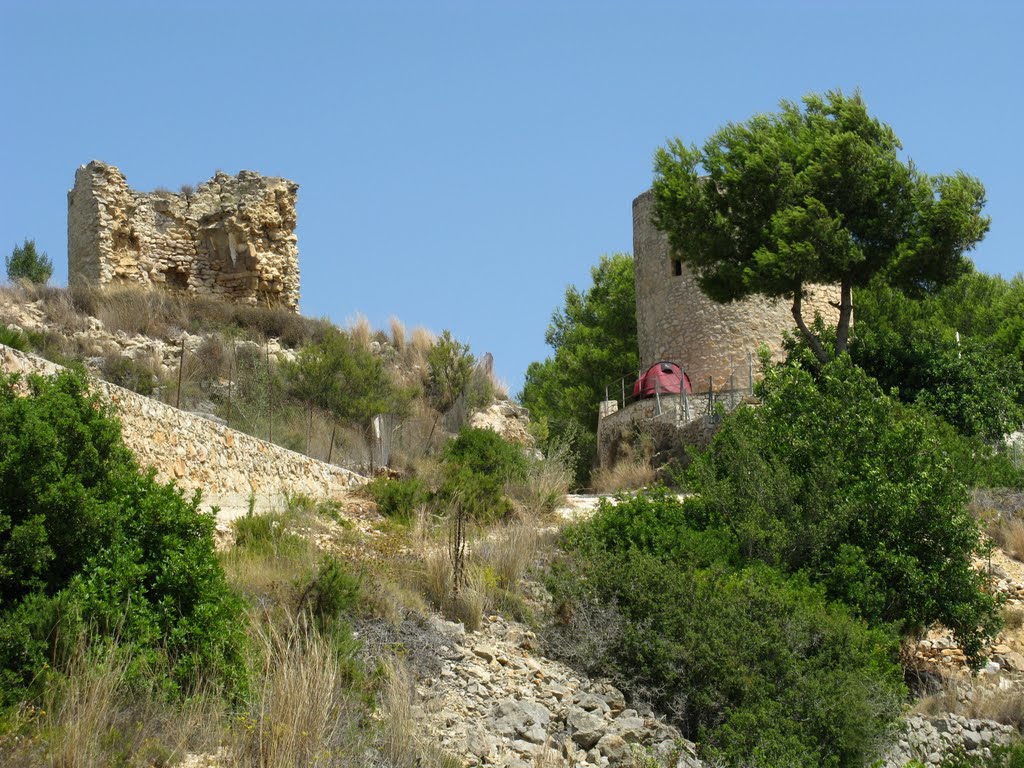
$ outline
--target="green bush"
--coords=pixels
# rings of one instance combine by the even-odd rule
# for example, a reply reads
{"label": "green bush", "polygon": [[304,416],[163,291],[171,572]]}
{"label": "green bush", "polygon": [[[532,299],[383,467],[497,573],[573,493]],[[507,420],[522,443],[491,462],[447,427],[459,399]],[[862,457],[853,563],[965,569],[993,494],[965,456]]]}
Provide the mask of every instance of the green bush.
{"label": "green bush", "polygon": [[147,396],[151,395],[155,386],[155,377],[153,371],[145,365],[128,356],[115,354],[105,357],[101,369],[103,378],[114,384]]}
{"label": "green bush", "polygon": [[360,601],[362,584],[360,578],[349,573],[335,557],[326,557],[321,562],[316,573],[305,590],[300,601],[300,607],[307,607],[322,629],[328,628],[336,622],[341,621],[354,612]]}
{"label": "green bush", "polygon": [[62,648],[80,632],[127,639],[136,653],[134,668],[168,668],[170,691],[185,689],[204,681],[233,688],[244,683],[243,636],[239,603],[230,593],[213,549],[213,516],[200,512],[198,494],[187,500],[176,487],[156,482],[152,472],[144,475],[121,440],[120,426],[96,397],[87,394],[84,374],[67,371],[52,379],[28,378],[29,396],[18,396],[15,378],[0,379],[0,669],[3,704],[13,703],[40,681],[39,670],[63,664]]}
{"label": "green bush", "polygon": [[[647,700],[669,716],[688,738],[700,741],[703,757],[730,765],[861,766],[898,711],[904,692],[896,657],[899,640],[891,630],[870,627],[843,605],[828,602],[821,589],[758,562],[744,562],[728,530],[694,528],[688,522],[690,509],[664,493],[602,505],[594,519],[568,531],[564,543],[566,555],[556,564],[549,582],[561,621],[552,631],[554,649],[579,648],[576,660],[592,675],[610,675],[635,699]],[[586,622],[565,620],[598,607],[603,625],[586,630]],[[610,624],[614,628],[604,638],[595,636]]]}
{"label": "green bush", "polygon": [[829,597],[847,603],[860,616],[875,624],[896,623],[907,632],[939,622],[952,630],[971,661],[978,664],[983,644],[999,623],[994,598],[984,590],[985,576],[974,570],[970,561],[979,544],[979,530],[966,509],[967,484],[976,470],[959,437],[939,419],[917,407],[904,405],[882,393],[876,382],[844,356],[822,368],[817,378],[791,365],[770,370],[764,380],[762,408],[741,410],[725,420],[708,451],[693,462],[691,480],[699,495],[691,505],[696,526],[729,530],[741,555],[794,573],[801,572],[824,587]]}
{"label": "green bush", "polygon": [[379,512],[385,516],[404,522],[411,521],[418,507],[428,501],[430,496],[428,489],[420,480],[414,477],[395,479],[382,477],[374,480],[366,485],[366,491],[376,503]]}
{"label": "green bush", "polygon": [[0,344],[4,345],[23,352],[28,351],[31,345],[27,336],[18,329],[9,328],[5,326],[0,326]]}
{"label": "green bush", "polygon": [[34,240],[26,239],[22,246],[14,248],[11,255],[5,258],[5,264],[8,280],[24,279],[36,284],[43,285],[50,279],[53,269],[52,263],[47,254],[38,252]]}
{"label": "green bush", "polygon": [[492,430],[465,427],[445,447],[442,454],[442,469],[443,479],[439,494],[442,499],[460,502],[473,518],[492,520],[507,516],[511,511],[511,504],[505,496],[505,483],[524,479],[528,471],[528,462],[520,446],[508,442]]}

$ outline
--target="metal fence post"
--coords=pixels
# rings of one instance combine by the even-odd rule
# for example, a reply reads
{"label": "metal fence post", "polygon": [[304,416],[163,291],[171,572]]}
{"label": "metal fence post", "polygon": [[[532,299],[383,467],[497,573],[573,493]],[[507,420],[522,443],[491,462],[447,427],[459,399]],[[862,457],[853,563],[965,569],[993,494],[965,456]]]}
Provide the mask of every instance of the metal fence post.
{"label": "metal fence post", "polygon": [[752,352],[748,352],[748,380],[749,394],[753,397],[754,387],[753,364],[753,357]]}
{"label": "metal fence post", "polygon": [[689,412],[689,408],[686,390],[686,373],[681,368],[680,380],[681,402],[684,422],[688,423],[690,419]]}
{"label": "metal fence post", "polygon": [[179,361],[179,372],[175,407],[180,409],[181,391],[182,387],[183,367],[185,352],[185,335],[183,331],[182,335],[180,356]]}

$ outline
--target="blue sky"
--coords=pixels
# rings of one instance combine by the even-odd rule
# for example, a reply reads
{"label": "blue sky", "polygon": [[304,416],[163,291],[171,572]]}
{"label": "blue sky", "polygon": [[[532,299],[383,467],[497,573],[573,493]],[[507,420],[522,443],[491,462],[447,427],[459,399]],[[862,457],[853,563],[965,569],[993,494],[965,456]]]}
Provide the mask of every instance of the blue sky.
{"label": "blue sky", "polygon": [[479,353],[493,352],[497,373],[517,392],[529,361],[545,358],[544,331],[568,284],[585,285],[600,254],[632,250],[631,199],[650,185],[652,152],[672,136],[699,143],[726,121],[740,121],[809,92],[860,87],[872,113],[892,125],[917,165],[930,174],[964,169],[986,183],[993,229],[973,255],[980,270],[1010,276],[1024,269],[1024,154],[1020,141],[1024,98],[1024,4],[1017,2],[617,2],[244,2],[63,2],[0,0],[0,105],[0,247],[5,253],[29,236],[54,259],[56,284],[66,284],[66,194],[77,166],[96,158],[117,165],[138,190],[201,183],[218,170],[251,169],[299,182],[299,238],[303,313],[344,322],[359,311],[383,329],[391,316],[438,331],[447,328]]}

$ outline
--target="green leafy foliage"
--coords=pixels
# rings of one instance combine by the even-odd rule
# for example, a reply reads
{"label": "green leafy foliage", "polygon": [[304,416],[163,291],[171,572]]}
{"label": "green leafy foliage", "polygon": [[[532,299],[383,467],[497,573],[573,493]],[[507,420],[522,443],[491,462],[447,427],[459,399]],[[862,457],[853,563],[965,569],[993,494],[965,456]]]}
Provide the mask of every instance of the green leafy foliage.
{"label": "green leafy foliage", "polygon": [[30,340],[24,333],[17,329],[13,329],[5,326],[0,326],[0,344],[7,346],[20,351],[28,351],[31,346]]}
{"label": "green leafy foliage", "polygon": [[594,643],[577,623],[563,628],[561,641],[586,647],[576,660],[594,675],[611,675],[635,697],[650,700],[692,739],[700,741],[702,756],[729,765],[860,766],[899,709],[903,688],[895,659],[898,642],[891,630],[870,627],[842,605],[828,602],[821,589],[758,562],[744,561],[730,532],[723,528],[697,528],[693,518],[697,510],[662,492],[602,505],[594,519],[568,531],[564,544],[566,555],[555,567],[549,583],[562,616],[593,610],[595,605],[613,606],[609,622],[616,626],[604,642]]}
{"label": "green leafy foliage", "polygon": [[467,389],[473,376],[475,361],[468,344],[461,343],[447,329],[441,333],[427,355],[428,377],[427,395],[433,408],[442,413],[450,409]]}
{"label": "green leafy foliage", "polygon": [[575,471],[577,484],[586,484],[596,454],[597,406],[606,396],[606,387],[617,383],[621,376],[633,375],[638,366],[635,283],[633,259],[630,255],[620,253],[602,257],[598,265],[591,269],[592,285],[583,293],[573,286],[566,289],[564,306],[555,311],[544,338],[555,354],[542,362],[529,364],[520,400],[530,411],[532,421],[540,428],[545,445],[567,444],[577,460]]}
{"label": "green leafy foliage", "polygon": [[888,389],[894,389],[904,402],[919,402],[955,426],[963,434],[992,442],[1004,434],[1019,429],[1024,419],[1024,280],[1020,276],[1011,281],[972,271],[946,288],[915,301],[877,280],[858,295],[857,324],[851,348],[853,359]]}
{"label": "green leafy foliage", "polygon": [[990,220],[981,213],[986,198],[982,183],[962,172],[929,177],[898,156],[902,145],[890,127],[870,115],[858,91],[850,98],[838,91],[805,96],[803,106],[783,100],[778,113],[757,115],[744,123],[729,124],[712,135],[700,150],[677,139],[655,153],[655,224],[667,234],[675,255],[692,268],[704,293],[722,303],[755,294],[792,300],[796,325],[821,363],[831,356],[803,317],[801,300],[809,284],[839,284],[841,293],[835,352],[842,353],[847,347],[853,304],[852,288],[867,285],[876,274],[892,285],[910,293],[928,292],[951,282],[970,269],[965,255],[986,233]]}
{"label": "green leafy foliage", "polygon": [[742,556],[805,575],[825,588],[828,597],[848,603],[858,615],[876,624],[895,623],[907,632],[939,621],[952,630],[971,661],[978,664],[982,645],[997,625],[995,600],[983,590],[984,576],[973,569],[970,560],[979,543],[977,526],[966,510],[967,490],[964,480],[973,472],[960,439],[948,426],[920,409],[904,405],[883,394],[873,380],[843,356],[822,368],[817,379],[792,365],[769,370],[764,383],[762,408],[741,410],[724,422],[708,451],[694,461],[692,479],[700,495],[693,503],[700,526],[729,529]]}
{"label": "green leafy foliage", "polygon": [[29,378],[29,396],[19,396],[15,378],[0,380],[0,686],[5,704],[16,700],[47,666],[60,667],[62,648],[82,631],[130,640],[137,668],[167,668],[172,692],[207,680],[232,688],[244,682],[240,605],[229,592],[213,549],[213,518],[199,510],[199,498],[185,499],[174,486],[156,483],[152,472],[144,475],[121,441],[119,424],[96,398],[87,394],[84,375],[68,371],[53,379]]}
{"label": "green leafy foliage", "polygon": [[430,497],[429,490],[420,479],[415,477],[403,478],[392,478],[382,477],[374,480],[365,486],[366,491],[376,503],[379,512],[387,517],[406,522],[412,521],[418,507],[428,501]]}
{"label": "green leafy foliage", "polygon": [[26,239],[22,246],[16,246],[13,250],[11,255],[5,258],[5,265],[8,279],[12,281],[22,279],[40,285],[46,284],[52,275],[53,265],[47,254],[38,252],[34,240]]}
{"label": "green leafy foliage", "polygon": [[295,362],[285,364],[283,371],[289,394],[297,400],[328,411],[337,418],[364,424],[377,414],[399,412],[408,404],[409,394],[397,387],[378,356],[354,341],[350,335],[334,329],[328,329],[322,341],[302,347]]}
{"label": "green leafy foliage", "polygon": [[464,427],[445,447],[442,454],[442,485],[437,494],[444,500],[458,502],[466,512],[477,519],[492,520],[507,516],[511,511],[511,505],[505,494],[505,486],[509,481],[524,480],[528,471],[528,463],[521,447],[504,440],[500,435],[488,429]]}

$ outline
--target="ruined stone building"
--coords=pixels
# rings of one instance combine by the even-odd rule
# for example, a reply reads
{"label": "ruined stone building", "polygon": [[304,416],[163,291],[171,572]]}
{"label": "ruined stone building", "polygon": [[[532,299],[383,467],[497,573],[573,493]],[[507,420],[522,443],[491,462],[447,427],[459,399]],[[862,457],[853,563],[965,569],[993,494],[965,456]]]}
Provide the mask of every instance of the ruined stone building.
{"label": "ruined stone building", "polygon": [[216,296],[241,303],[284,307],[298,312],[299,276],[295,205],[298,185],[288,180],[242,170],[236,177],[220,172],[195,190],[140,192],[130,188],[119,168],[94,160],[76,171],[74,188],[68,192],[68,283],[98,286],[139,285]]}
{"label": "ruined stone building", "polygon": [[[686,371],[695,387],[705,390],[710,377],[716,390],[729,387],[731,378],[736,386],[747,384],[749,355],[765,344],[777,358],[782,352],[781,340],[784,331],[796,331],[789,302],[756,296],[726,304],[717,303],[702,293],[692,272],[672,254],[666,235],[652,224],[653,192],[649,190],[633,200],[633,226],[639,354],[642,369],[662,360],[677,363]],[[819,287],[803,302],[804,316],[810,321],[818,311],[828,323],[835,324],[839,311],[829,303],[839,301],[839,287]]]}

